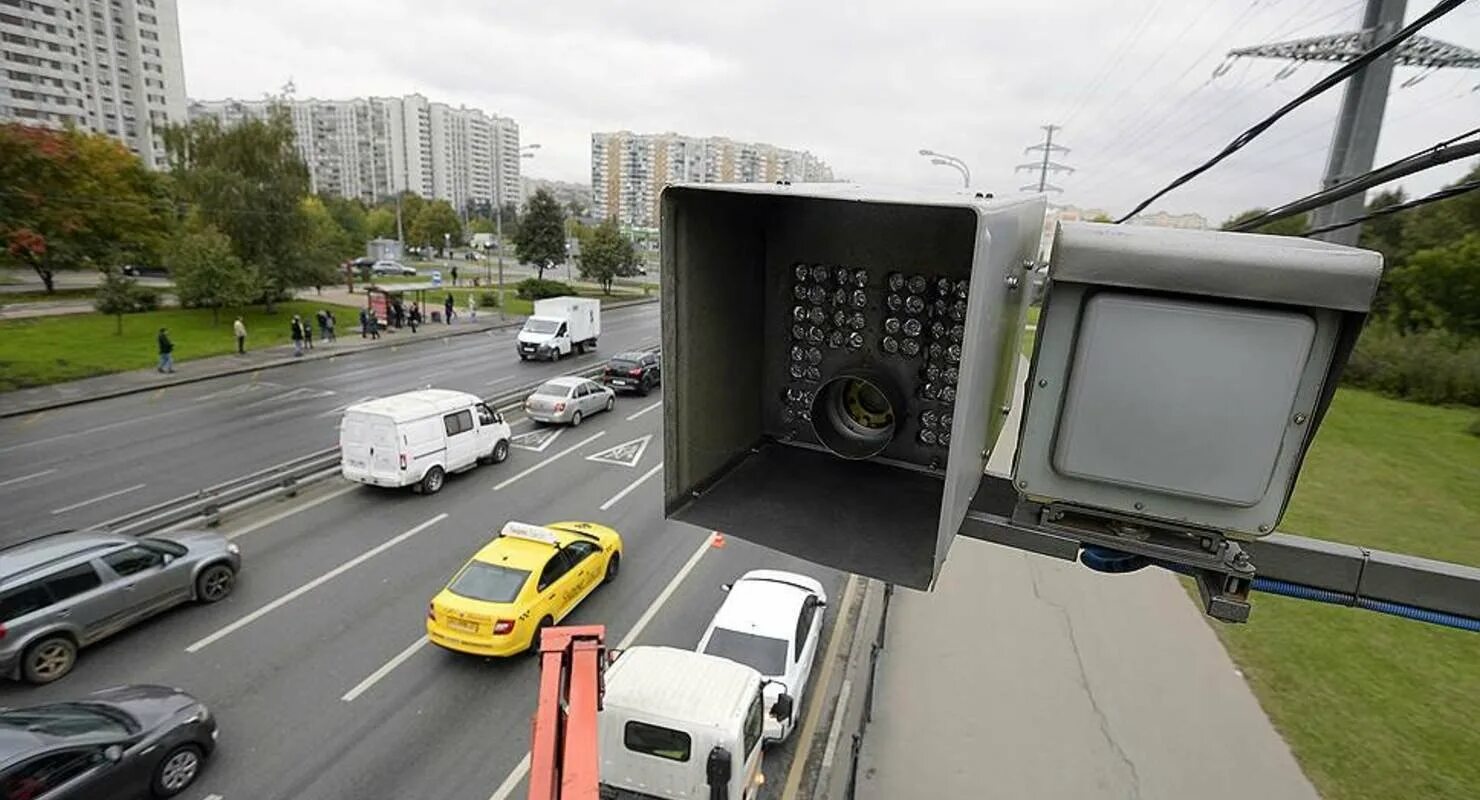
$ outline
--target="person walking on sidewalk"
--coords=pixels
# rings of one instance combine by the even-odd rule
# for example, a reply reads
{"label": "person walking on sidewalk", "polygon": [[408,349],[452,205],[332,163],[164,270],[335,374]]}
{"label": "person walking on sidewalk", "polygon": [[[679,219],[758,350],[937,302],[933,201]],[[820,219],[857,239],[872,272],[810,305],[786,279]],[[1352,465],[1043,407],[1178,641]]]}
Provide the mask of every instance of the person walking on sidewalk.
{"label": "person walking on sidewalk", "polygon": [[422,319],[419,303],[413,303],[408,316],[408,321],[413,335],[417,330],[417,326],[421,323]]}
{"label": "person walking on sidewalk", "polygon": [[294,348],[294,357],[300,357],[303,355],[303,349],[304,331],[302,323],[298,315],[294,315],[291,321],[290,328],[290,333]]}
{"label": "person walking on sidewalk", "polygon": [[362,339],[368,338],[369,332],[369,310],[365,308],[361,308],[359,312],[359,319],[361,330]]}
{"label": "person walking on sidewalk", "polygon": [[445,319],[446,324],[451,325],[454,314],[454,308],[455,302],[452,294],[448,293],[444,301]]}
{"label": "person walking on sidewalk", "polygon": [[168,335],[167,328],[161,327],[158,332],[157,341],[159,357],[158,372],[163,373],[174,373],[172,354],[174,346]]}
{"label": "person walking on sidewalk", "polygon": [[452,284],[455,288],[458,284],[458,279],[459,273],[457,265],[453,265],[450,270],[452,282]]}
{"label": "person walking on sidewalk", "polygon": [[233,327],[239,354],[245,354],[245,344],[247,332],[246,328],[241,317],[237,317],[234,322]]}
{"label": "person walking on sidewalk", "polygon": [[306,319],[299,318],[299,324],[303,337],[303,345],[305,349],[313,350],[314,344],[314,325]]}
{"label": "person walking on sidewalk", "polygon": [[331,310],[324,309],[324,313],[326,321],[326,332],[327,336],[326,341],[331,342],[337,342],[337,337],[335,329],[336,325],[336,320]]}
{"label": "person walking on sidewalk", "polygon": [[323,309],[319,309],[315,314],[315,320],[319,335],[322,341],[326,343],[329,341],[328,330],[327,312]]}

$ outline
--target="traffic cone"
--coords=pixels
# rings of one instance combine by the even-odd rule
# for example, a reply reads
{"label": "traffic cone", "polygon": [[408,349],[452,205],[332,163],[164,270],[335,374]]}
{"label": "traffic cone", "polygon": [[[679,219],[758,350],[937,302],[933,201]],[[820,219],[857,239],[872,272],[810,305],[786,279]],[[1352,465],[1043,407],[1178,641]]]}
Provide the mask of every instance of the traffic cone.
{"label": "traffic cone", "polygon": [[712,538],[712,548],[721,549],[725,547],[725,538],[723,533],[715,531]]}

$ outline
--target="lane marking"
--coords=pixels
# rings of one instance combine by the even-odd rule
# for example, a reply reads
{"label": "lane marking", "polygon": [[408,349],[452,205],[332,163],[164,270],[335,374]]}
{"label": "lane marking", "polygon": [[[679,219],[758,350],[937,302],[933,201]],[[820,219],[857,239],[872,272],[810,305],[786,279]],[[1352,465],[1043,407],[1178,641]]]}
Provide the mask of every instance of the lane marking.
{"label": "lane marking", "polygon": [[[543,428],[535,428],[529,431],[512,436],[510,440],[511,445],[518,448],[538,453],[542,452],[550,446],[557,437],[567,429],[563,427],[545,427]],[[526,418],[515,423],[533,422]]]}
{"label": "lane marking", "polygon": [[639,486],[661,470],[664,463],[660,462],[600,506],[599,510],[604,512],[620,501]]}
{"label": "lane marking", "polygon": [[499,491],[518,480],[531,474],[538,470],[605,435],[607,431],[601,431],[574,445],[553,455],[541,462],[537,463],[493,486],[492,491]]}
{"label": "lane marking", "polygon": [[293,507],[263,519],[241,528],[224,533],[225,539],[232,540],[274,524],[294,515],[322,504],[359,488],[359,484],[351,484],[335,490],[327,494],[302,503],[297,503]]}
{"label": "lane marking", "polygon": [[835,705],[835,709],[820,767],[820,774],[829,774],[835,759],[838,742],[851,691],[852,678],[845,678]]}
{"label": "lane marking", "polygon": [[222,795],[213,793],[208,795],[203,798],[203,800],[224,800],[224,797]]}
{"label": "lane marking", "polygon": [[[702,558],[711,548],[712,533],[706,535],[700,545],[655,599],[647,608],[637,622],[614,648],[620,650],[628,648]],[[530,767],[530,755],[527,751],[523,758],[508,775],[488,800],[508,800],[520,783],[528,774]]]}
{"label": "lane marking", "polygon": [[255,621],[263,616],[345,572],[425,530],[449,516],[445,512],[351,559],[237,620],[186,647],[186,653],[194,653]]}
{"label": "lane marking", "polygon": [[108,493],[83,501],[52,510],[50,514],[57,515],[131,492],[143,488],[147,485],[142,483],[127,488]]}
{"label": "lane marking", "polygon": [[839,613],[825,651],[822,662],[825,668],[816,687],[802,729],[793,733],[799,734],[798,744],[781,797],[785,800],[791,800],[796,797],[810,753],[813,737],[822,706],[825,701],[833,673],[846,668],[846,664],[840,668],[833,665],[842,634],[851,616],[853,596],[856,592],[858,579],[856,575],[850,573],[838,608]]}
{"label": "lane marking", "polygon": [[149,420],[178,415],[180,411],[175,410],[134,417],[116,422],[78,431],[60,434],[0,448],[0,452],[8,452],[47,443],[54,442],[134,424]]}
{"label": "lane marking", "polygon": [[624,442],[606,450],[587,456],[585,460],[630,468],[635,467],[640,461],[653,437],[652,433],[638,438]]}
{"label": "lane marking", "polygon": [[423,635],[418,639],[342,696],[341,700],[345,702],[351,702],[373,686],[397,667],[429,643],[429,636]]}
{"label": "lane marking", "polygon": [[626,421],[633,421],[644,414],[662,405],[662,401],[660,400],[626,417]]}
{"label": "lane marking", "polygon": [[486,382],[484,386],[494,386],[514,380],[519,376],[513,375],[508,375],[501,378],[497,378]]}
{"label": "lane marking", "polygon": [[0,487],[6,486],[27,481],[50,474],[57,472],[54,468],[2,481],[0,481]]}

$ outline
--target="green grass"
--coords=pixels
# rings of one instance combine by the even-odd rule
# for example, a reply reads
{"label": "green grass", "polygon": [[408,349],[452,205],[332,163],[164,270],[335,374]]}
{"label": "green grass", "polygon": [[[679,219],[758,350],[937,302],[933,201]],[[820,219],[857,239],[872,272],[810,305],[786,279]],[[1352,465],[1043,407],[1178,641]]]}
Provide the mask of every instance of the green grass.
{"label": "green grass", "polygon": [[[115,335],[115,317],[93,313],[0,321],[0,392],[152,366],[157,363],[156,335],[160,326],[169,328],[176,362],[233,352],[236,348],[231,324],[237,312],[222,310],[219,325],[213,325],[210,310],[169,309],[123,316],[123,335]],[[265,314],[260,305],[241,311],[249,332],[249,347],[255,349],[289,342],[289,322],[294,312],[309,317],[326,303],[298,301],[278,304],[275,314]],[[354,309],[336,314],[341,332],[354,328]]]}
{"label": "green grass", "polygon": [[[96,289],[89,287],[74,287],[70,288],[59,288],[48,294],[44,289],[37,289],[33,291],[7,292],[0,295],[0,302],[11,303],[72,302],[83,300],[92,301],[96,294]],[[159,293],[170,291],[167,287],[148,287]]]}
{"label": "green grass", "polygon": [[[1325,800],[1386,800],[1391,797],[1454,800],[1480,798],[1480,635],[1354,610],[1257,594],[1249,625],[1214,625],[1270,717]],[[1362,391],[1340,390],[1306,461],[1294,497],[1280,529],[1295,533],[1480,566],[1480,439],[1466,432],[1474,410],[1441,408],[1393,400]]]}

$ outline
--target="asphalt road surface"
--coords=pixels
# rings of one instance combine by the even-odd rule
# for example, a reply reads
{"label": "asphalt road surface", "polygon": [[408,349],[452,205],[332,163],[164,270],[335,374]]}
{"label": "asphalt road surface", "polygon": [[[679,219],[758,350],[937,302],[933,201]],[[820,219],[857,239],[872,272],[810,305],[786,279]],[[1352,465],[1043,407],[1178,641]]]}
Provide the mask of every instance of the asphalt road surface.
{"label": "asphalt road surface", "polygon": [[[217,605],[182,607],[82,652],[75,673],[50,686],[0,685],[0,705],[16,705],[73,698],[94,689],[126,682],[166,684],[196,693],[217,715],[222,732],[216,755],[186,797],[192,800],[311,800],[315,798],[431,798],[493,800],[524,795],[523,771],[538,680],[535,658],[492,660],[452,653],[424,642],[425,605],[454,571],[508,519],[541,523],[573,518],[611,525],[624,535],[625,553],[620,577],[588,598],[566,622],[606,624],[609,645],[638,643],[694,647],[723,596],[720,586],[750,568],[781,568],[816,576],[837,599],[844,575],[732,539],[717,548],[708,532],[663,520],[661,504],[662,410],[655,396],[621,398],[615,409],[543,442],[525,440],[508,461],[451,477],[441,494],[429,497],[327,480],[298,498],[226,522],[222,529],[242,547],[244,568],[234,595]],[[231,463],[236,449],[255,439],[289,439],[305,433],[278,432],[293,415],[272,417],[269,435],[258,422],[220,443],[207,430],[192,433],[205,452],[188,458],[186,473],[215,459]],[[788,772],[793,742],[766,754],[767,796],[777,796]],[[337,396],[312,408],[310,423],[332,430],[332,419],[319,413],[350,398]],[[824,616],[824,645],[835,621],[834,602]],[[515,420],[516,435],[535,429],[527,420]],[[614,448],[627,456],[592,459]]]}
{"label": "asphalt road surface", "polygon": [[599,352],[553,362],[520,362],[514,350],[515,328],[416,343],[179,386],[0,421],[0,504],[5,510],[1,544],[60,529],[91,525],[337,444],[337,419],[345,407],[361,400],[427,386],[463,390],[489,398],[538,379],[597,364],[621,350],[658,345],[660,307],[655,302],[605,312]]}

